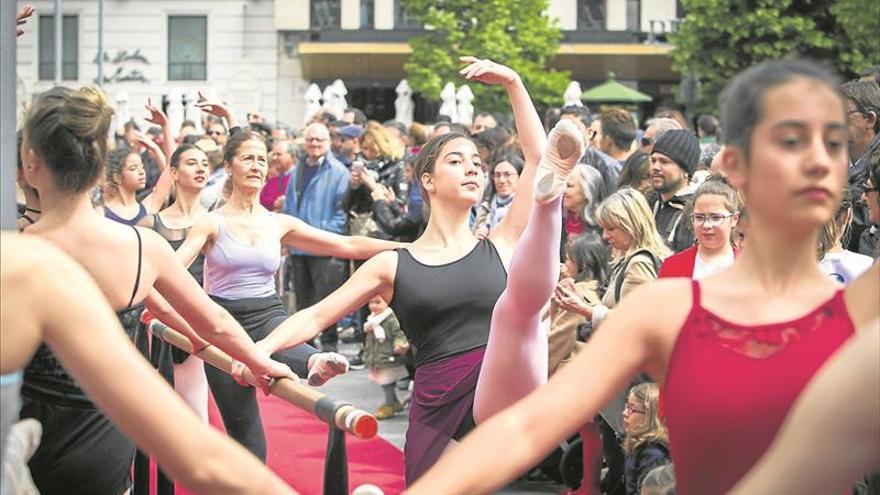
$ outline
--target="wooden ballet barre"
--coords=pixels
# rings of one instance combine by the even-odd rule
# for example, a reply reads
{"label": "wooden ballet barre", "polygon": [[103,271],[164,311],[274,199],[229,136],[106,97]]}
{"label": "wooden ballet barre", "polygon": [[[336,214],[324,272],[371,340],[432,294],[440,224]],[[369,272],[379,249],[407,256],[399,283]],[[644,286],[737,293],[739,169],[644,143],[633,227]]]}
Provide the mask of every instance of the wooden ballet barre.
{"label": "wooden ballet barre", "polygon": [[[362,439],[369,439],[375,437],[378,431],[378,423],[375,417],[369,413],[344,402],[333,399],[318,391],[289,378],[271,379],[269,386],[270,394],[280,398],[302,409],[307,411],[331,425]],[[148,323],[150,331],[154,336],[182,350],[199,358],[224,372],[231,374],[233,359],[217,347],[210,345],[194,354],[190,340],[179,332],[154,319]],[[255,385],[255,379],[249,370],[245,369],[244,378],[250,385]]]}

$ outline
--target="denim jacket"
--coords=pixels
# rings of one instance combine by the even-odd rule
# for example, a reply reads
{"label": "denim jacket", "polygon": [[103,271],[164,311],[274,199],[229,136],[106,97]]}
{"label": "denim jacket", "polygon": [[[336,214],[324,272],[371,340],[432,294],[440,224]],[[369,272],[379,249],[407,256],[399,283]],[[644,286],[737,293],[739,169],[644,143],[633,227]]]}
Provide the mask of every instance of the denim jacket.
{"label": "denim jacket", "polygon": [[[281,212],[298,218],[313,227],[338,234],[344,234],[346,230],[346,216],[342,206],[342,202],[349,188],[349,172],[331,153],[327,153],[321,160],[316,173],[303,192],[301,185],[305,167],[310,166],[303,160],[296,168],[289,182],[286,192],[285,204]],[[291,249],[291,254],[300,255],[315,255],[298,250]]]}

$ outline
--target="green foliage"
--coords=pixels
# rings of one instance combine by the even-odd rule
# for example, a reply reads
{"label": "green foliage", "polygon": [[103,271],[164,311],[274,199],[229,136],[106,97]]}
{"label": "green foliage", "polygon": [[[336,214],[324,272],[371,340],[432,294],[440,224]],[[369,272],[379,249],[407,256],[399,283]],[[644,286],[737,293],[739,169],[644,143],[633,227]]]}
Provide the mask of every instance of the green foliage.
{"label": "green foliage", "polygon": [[[458,75],[458,70],[464,66],[458,62],[459,56],[470,55],[504,64],[517,71],[536,103],[544,105],[559,105],[570,77],[567,72],[547,69],[546,62],[556,54],[561,36],[560,28],[546,14],[548,0],[402,0],[408,12],[431,28],[425,35],[409,40],[413,52],[404,66],[410,86],[428,98],[437,100],[445,82],[453,82],[457,86],[464,82]],[[503,111],[509,108],[503,89],[471,82],[470,86],[475,95],[475,107],[480,110]]]}
{"label": "green foliage", "polygon": [[880,1],[875,0],[718,0],[682,0],[686,16],[677,33],[671,36],[673,67],[684,74],[692,70],[701,84],[702,109],[716,108],[718,95],[729,79],[744,68],[767,59],[797,56],[826,61],[834,65],[844,77],[851,77],[868,66],[880,64],[877,36],[880,31]]}

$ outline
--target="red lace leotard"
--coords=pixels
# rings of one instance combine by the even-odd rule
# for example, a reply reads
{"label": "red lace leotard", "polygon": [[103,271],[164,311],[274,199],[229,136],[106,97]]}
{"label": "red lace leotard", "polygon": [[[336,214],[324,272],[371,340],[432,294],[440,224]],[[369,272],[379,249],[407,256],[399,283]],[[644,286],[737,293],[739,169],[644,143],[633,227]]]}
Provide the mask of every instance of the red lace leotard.
{"label": "red lace leotard", "polygon": [[844,304],[843,289],[808,314],[792,321],[756,326],[737,325],[712,314],[700,305],[700,285],[693,281],[693,307],[683,326],[671,355],[664,388],[661,395],[670,436],[671,456],[675,466],[677,493],[688,495],[710,495],[726,493],[757,461],[771,443],[794,401],[817,370],[854,332],[854,326]]}

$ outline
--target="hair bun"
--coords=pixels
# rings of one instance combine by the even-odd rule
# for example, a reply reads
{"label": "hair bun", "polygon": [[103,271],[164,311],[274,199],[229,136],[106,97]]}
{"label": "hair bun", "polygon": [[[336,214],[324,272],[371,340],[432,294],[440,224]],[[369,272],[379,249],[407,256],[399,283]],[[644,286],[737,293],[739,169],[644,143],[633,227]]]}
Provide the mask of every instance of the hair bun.
{"label": "hair bun", "polygon": [[105,139],[108,133],[114,111],[108,104],[103,91],[94,87],[86,86],[69,93],[67,104],[62,107],[62,112],[60,116],[60,123],[79,138],[92,140]]}

